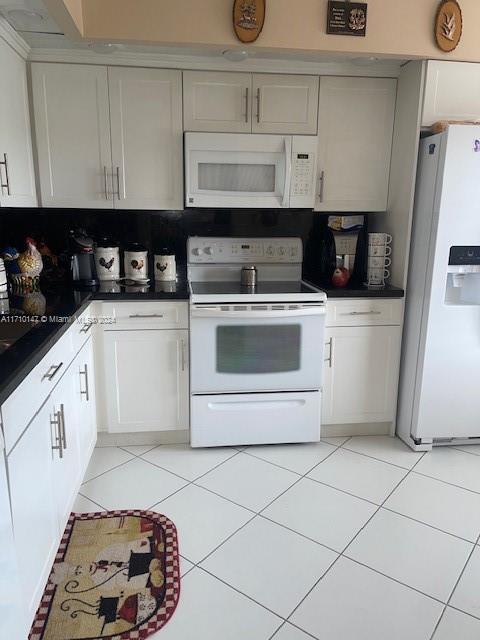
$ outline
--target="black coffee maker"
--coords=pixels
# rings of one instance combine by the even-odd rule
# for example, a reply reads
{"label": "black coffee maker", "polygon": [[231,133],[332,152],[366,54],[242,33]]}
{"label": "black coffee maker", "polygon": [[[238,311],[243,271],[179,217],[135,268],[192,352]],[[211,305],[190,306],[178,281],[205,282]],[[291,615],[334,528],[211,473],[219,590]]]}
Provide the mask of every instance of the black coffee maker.
{"label": "black coffee maker", "polygon": [[93,288],[99,285],[96,269],[94,255],[94,242],[92,238],[88,236],[84,229],[70,230],[69,242],[70,248],[71,272],[73,283],[76,288]]}

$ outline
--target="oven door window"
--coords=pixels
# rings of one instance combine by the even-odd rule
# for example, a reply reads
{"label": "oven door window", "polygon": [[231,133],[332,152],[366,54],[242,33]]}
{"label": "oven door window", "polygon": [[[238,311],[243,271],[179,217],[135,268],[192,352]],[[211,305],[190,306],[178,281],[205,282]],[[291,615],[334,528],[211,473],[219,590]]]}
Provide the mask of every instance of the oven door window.
{"label": "oven door window", "polygon": [[239,374],[257,374],[280,373],[300,370],[301,363],[301,324],[286,324],[284,325],[261,325],[217,326],[216,331],[216,368],[218,373]]}

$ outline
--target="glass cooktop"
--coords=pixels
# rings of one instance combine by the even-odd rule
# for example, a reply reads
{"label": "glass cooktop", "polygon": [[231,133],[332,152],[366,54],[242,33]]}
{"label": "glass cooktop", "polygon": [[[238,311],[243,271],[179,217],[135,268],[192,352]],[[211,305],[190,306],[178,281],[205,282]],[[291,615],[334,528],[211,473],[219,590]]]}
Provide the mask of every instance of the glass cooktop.
{"label": "glass cooktop", "polygon": [[242,286],[240,282],[236,281],[215,281],[211,282],[190,282],[193,295],[260,295],[265,294],[269,295],[296,294],[308,294],[318,292],[315,288],[301,281],[259,281],[255,287]]}

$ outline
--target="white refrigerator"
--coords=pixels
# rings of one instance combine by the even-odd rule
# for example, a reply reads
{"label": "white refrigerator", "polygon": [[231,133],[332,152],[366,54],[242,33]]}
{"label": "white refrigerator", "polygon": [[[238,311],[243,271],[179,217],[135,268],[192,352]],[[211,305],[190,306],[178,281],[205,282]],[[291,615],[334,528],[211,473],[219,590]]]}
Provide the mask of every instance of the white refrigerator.
{"label": "white refrigerator", "polygon": [[420,147],[408,281],[397,426],[397,434],[415,450],[428,450],[435,444],[480,443],[480,125],[452,125],[444,133],[424,138]]}

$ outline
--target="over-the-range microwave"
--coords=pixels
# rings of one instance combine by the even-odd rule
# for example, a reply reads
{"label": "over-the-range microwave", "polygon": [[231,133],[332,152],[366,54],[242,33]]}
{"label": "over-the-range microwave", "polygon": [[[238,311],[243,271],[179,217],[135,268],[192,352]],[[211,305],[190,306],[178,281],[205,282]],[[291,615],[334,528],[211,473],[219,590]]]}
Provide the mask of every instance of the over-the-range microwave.
{"label": "over-the-range microwave", "polygon": [[256,208],[314,208],[317,158],[317,136],[268,135],[258,134],[203,133],[187,132],[185,136],[185,206],[190,207]]}

